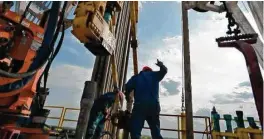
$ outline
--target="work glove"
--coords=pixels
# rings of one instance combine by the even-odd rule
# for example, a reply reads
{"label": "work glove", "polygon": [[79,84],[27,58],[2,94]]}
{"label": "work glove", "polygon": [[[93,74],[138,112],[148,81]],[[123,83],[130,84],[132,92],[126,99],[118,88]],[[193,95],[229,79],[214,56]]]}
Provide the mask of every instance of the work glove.
{"label": "work glove", "polygon": [[164,66],[163,65],[163,62],[162,62],[157,59],[157,61],[156,65],[160,67]]}
{"label": "work glove", "polygon": [[105,120],[109,120],[109,119],[111,116],[110,109],[108,109],[106,108],[104,112],[105,118]]}

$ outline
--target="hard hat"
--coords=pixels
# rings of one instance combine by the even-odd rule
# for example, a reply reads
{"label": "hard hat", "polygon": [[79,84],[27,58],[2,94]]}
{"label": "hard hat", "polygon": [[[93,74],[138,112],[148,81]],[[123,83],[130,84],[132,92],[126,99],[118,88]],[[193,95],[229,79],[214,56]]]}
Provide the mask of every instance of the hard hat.
{"label": "hard hat", "polygon": [[152,69],[150,67],[146,66],[144,66],[142,70],[143,71],[152,71]]}

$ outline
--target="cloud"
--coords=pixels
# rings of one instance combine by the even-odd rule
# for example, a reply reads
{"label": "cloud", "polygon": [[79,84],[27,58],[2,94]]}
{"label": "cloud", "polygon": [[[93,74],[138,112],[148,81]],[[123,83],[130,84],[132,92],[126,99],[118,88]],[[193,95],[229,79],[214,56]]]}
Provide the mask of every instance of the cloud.
{"label": "cloud", "polygon": [[235,97],[231,95],[227,95],[217,94],[213,96],[214,100],[209,101],[214,104],[231,104],[242,103],[246,102],[242,99],[234,98]]}
{"label": "cloud", "polygon": [[48,81],[48,88],[50,88],[50,94],[47,99],[46,105],[57,105],[61,106],[78,108],[80,104],[80,101],[85,81],[90,80],[92,72],[91,68],[89,69],[77,66],[66,64],[60,64],[62,65],[57,65],[51,69]]}
{"label": "cloud", "polygon": [[253,93],[251,92],[241,92],[237,93],[239,92],[234,92],[236,98],[240,99],[247,100],[253,99]]}
{"label": "cloud", "polygon": [[[243,55],[239,51],[234,48],[219,48],[214,39],[225,35],[227,28],[227,21],[225,18],[225,14],[211,13],[206,14],[207,18],[199,18],[202,16],[192,12],[194,18],[190,19],[189,33],[190,37],[190,46],[192,90],[193,100],[193,110],[196,111],[200,108],[211,108],[215,104],[219,109],[219,111],[225,111],[225,113],[231,113],[235,108],[240,109],[240,106],[248,106],[247,108],[243,107],[242,109],[247,113],[257,113],[252,99],[250,88],[246,86],[246,83],[241,83],[241,81],[248,81],[249,79],[246,64]],[[168,82],[168,78],[175,82],[181,81],[182,71],[182,36],[176,34],[173,36],[162,36],[157,40],[146,42],[140,46],[138,52],[139,64],[139,68],[144,65],[149,65],[155,70],[159,70],[154,64],[157,58],[164,62],[164,63],[168,68],[168,72],[160,86],[160,94],[161,96],[160,101],[163,111],[167,113],[174,113],[174,108],[181,108],[181,95],[168,95],[167,86],[164,86],[164,82]],[[180,88],[178,94],[182,93]],[[238,84],[242,85],[241,88]],[[128,79],[130,75],[128,74]]]}
{"label": "cloud", "polygon": [[142,12],[143,8],[143,5],[147,3],[148,3],[152,4],[157,2],[154,1],[138,1],[138,6],[139,12]]}
{"label": "cloud", "polygon": [[181,82],[177,82],[173,80],[169,80],[167,81],[162,81],[161,84],[166,89],[170,96],[171,95],[176,95],[180,93],[179,86],[180,88]]}
{"label": "cloud", "polygon": [[78,51],[75,49],[71,47],[67,47],[67,49],[66,50],[75,55],[78,55]]}
{"label": "cloud", "polygon": [[71,41],[79,44],[83,45],[73,34],[69,34],[71,35],[70,38]]}
{"label": "cloud", "polygon": [[138,8],[140,12],[142,11],[143,7],[143,3],[146,3],[146,1],[138,1]]}
{"label": "cloud", "polygon": [[231,104],[242,103],[250,101],[253,99],[253,93],[251,91],[250,85],[249,81],[245,81],[240,83],[235,87],[233,92],[229,94],[217,94],[213,96],[214,100],[209,101],[214,104]]}
{"label": "cloud", "polygon": [[195,113],[195,115],[204,116],[208,116],[209,118],[211,111],[209,108],[202,108],[198,109]]}
{"label": "cloud", "polygon": [[237,86],[242,87],[251,87],[251,85],[249,81],[244,81],[246,82],[239,83],[239,85]]}

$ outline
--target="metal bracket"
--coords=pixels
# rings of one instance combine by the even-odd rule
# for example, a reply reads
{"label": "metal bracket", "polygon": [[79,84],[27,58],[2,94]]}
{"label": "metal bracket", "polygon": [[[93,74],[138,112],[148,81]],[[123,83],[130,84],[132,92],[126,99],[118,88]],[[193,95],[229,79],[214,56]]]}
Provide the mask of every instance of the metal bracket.
{"label": "metal bracket", "polygon": [[[252,88],[253,94],[255,101],[256,106],[261,125],[263,128],[263,80],[260,69],[256,53],[255,53],[254,49],[251,44],[256,43],[257,35],[258,34],[246,34],[244,39],[242,40],[237,39],[234,42],[232,37],[225,37],[225,40],[217,39],[218,45],[220,47],[234,47],[238,49],[244,55],[248,71]],[[222,41],[226,41],[227,42],[222,42]]]}

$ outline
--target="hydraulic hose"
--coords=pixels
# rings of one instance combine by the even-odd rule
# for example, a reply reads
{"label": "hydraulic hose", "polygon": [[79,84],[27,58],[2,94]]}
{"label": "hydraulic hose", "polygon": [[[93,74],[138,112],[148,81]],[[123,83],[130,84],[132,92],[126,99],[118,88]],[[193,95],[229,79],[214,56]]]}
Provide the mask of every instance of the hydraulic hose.
{"label": "hydraulic hose", "polygon": [[[48,59],[51,53],[52,48],[50,48],[50,45],[53,40],[54,34],[56,27],[55,25],[57,24],[60,7],[60,3],[62,2],[54,1],[52,4],[50,15],[47,26],[50,27],[45,31],[44,38],[44,39],[40,49],[39,48],[38,53],[35,59],[31,65],[29,69],[29,71],[22,73],[11,73],[0,69],[0,76],[4,77],[13,78],[24,78],[30,76],[31,76],[37,72],[40,68],[44,66]],[[52,45],[51,47],[53,47]]]}
{"label": "hydraulic hose", "polygon": [[[62,32],[61,37],[57,46],[54,53],[53,52],[46,67],[45,68],[44,72],[43,72],[38,81],[37,86],[39,89],[41,81],[43,76],[44,76],[44,88],[46,88],[46,86],[48,75],[49,70],[54,59],[57,55],[61,48],[63,42],[65,26],[65,23],[63,22],[65,10],[67,6],[67,2],[64,2],[64,3],[61,14],[60,15],[61,18],[60,18],[57,29],[56,30],[55,37],[57,38],[61,28],[62,26]],[[53,40],[51,45],[54,45],[56,41],[56,39]]]}
{"label": "hydraulic hose", "polygon": [[[51,25],[53,28],[54,29],[48,28],[46,32],[45,31],[44,40],[42,46],[43,49],[43,45],[46,46],[51,43],[52,39],[55,29],[56,26],[53,25],[58,22],[57,21],[58,16],[54,16],[59,14],[60,4],[60,2],[54,2],[53,1],[51,11],[50,13],[50,17],[48,21],[48,25]],[[33,70],[31,73],[25,73],[29,75],[24,77],[24,74],[23,77],[22,75],[23,79],[7,84],[3,85],[0,86],[0,93],[7,93],[21,88],[25,85],[32,79],[34,72]],[[49,57],[50,56],[46,54],[46,55],[47,59],[41,64],[40,69],[45,64]],[[7,71],[7,74],[11,76],[14,75],[16,77],[20,77],[19,74],[8,73]],[[46,53],[48,52],[51,53],[49,47],[45,47],[47,48],[43,50],[42,51],[45,51],[46,49]],[[0,69],[0,74],[1,76],[3,72]],[[41,50],[39,50],[39,54],[43,54],[41,52]],[[37,60],[33,61],[36,63]],[[35,74],[37,70],[36,68],[35,72]],[[39,56],[38,58],[40,59]],[[55,39],[54,41],[56,41]]]}

